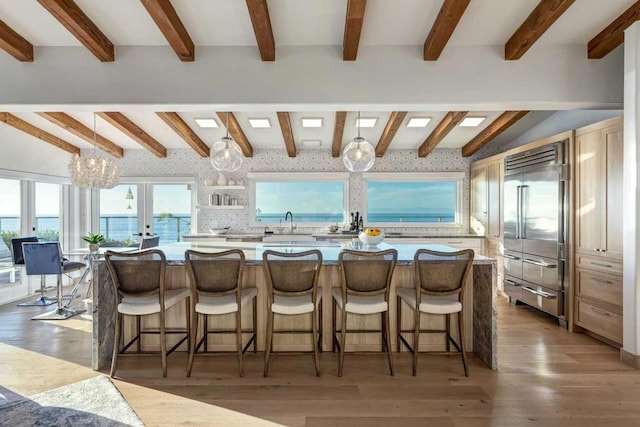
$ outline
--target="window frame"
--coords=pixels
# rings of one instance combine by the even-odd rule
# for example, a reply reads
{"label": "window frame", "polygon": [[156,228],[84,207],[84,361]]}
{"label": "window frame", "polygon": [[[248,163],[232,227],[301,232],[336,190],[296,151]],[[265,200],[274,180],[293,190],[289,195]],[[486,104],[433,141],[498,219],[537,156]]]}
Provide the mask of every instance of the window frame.
{"label": "window frame", "polygon": [[[342,226],[347,221],[347,217],[349,210],[349,182],[350,174],[345,172],[254,172],[247,175],[249,187],[249,223],[250,227],[257,227],[276,226],[281,225],[277,222],[258,222],[255,220],[256,198],[256,182],[315,182],[319,183],[334,182],[342,182],[343,186],[343,219]],[[321,227],[336,223],[334,222],[302,222],[297,225],[303,227]],[[296,212],[292,211],[294,215],[294,223]]]}
{"label": "window frame", "polygon": [[[424,227],[461,228],[464,226],[464,216],[463,195],[465,178],[466,178],[465,172],[422,172],[402,173],[375,172],[373,173],[363,173],[364,194],[363,207],[363,220],[367,226],[395,228],[426,228]],[[368,182],[422,182],[426,183],[437,182],[456,182],[456,194],[455,221],[451,223],[433,222],[372,222],[368,221]]]}

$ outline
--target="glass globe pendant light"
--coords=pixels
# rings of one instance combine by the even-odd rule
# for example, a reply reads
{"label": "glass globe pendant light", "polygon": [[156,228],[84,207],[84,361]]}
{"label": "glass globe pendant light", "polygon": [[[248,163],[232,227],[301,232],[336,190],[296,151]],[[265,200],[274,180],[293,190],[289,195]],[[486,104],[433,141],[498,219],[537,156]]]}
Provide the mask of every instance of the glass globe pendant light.
{"label": "glass globe pendant light", "polygon": [[228,127],[228,122],[229,114],[227,111],[226,116],[226,136],[212,145],[210,152],[211,163],[214,168],[219,171],[233,172],[241,167],[243,160],[243,155],[237,143],[229,136]]}
{"label": "glass globe pendant light", "polygon": [[348,170],[352,172],[363,172],[367,171],[373,167],[375,160],[375,150],[371,143],[370,143],[360,136],[360,112],[358,112],[358,136],[344,148],[342,155],[343,163]]}

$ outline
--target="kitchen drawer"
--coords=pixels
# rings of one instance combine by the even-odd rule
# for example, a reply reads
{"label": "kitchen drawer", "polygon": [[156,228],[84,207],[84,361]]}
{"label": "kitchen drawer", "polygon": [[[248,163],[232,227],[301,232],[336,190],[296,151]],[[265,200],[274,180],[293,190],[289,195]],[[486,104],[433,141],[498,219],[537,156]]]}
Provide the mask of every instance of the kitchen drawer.
{"label": "kitchen drawer", "polygon": [[522,301],[522,287],[520,281],[512,277],[508,276],[504,276],[503,286],[503,290],[505,294],[514,299]]}
{"label": "kitchen drawer", "polygon": [[522,301],[531,306],[555,316],[559,316],[564,314],[564,293],[540,286],[525,282],[522,286]]}
{"label": "kitchen drawer", "polygon": [[622,311],[615,310],[581,298],[576,298],[576,324],[582,327],[613,341],[617,343],[622,343],[623,335],[623,322]]}
{"label": "kitchen drawer", "polygon": [[522,278],[522,254],[520,253],[510,252],[505,250],[504,254],[502,255],[503,261],[504,273],[518,278]]}
{"label": "kitchen drawer", "polygon": [[620,276],[594,272],[587,270],[577,269],[577,295],[599,300],[622,307],[623,291],[622,279]]}
{"label": "kitchen drawer", "polygon": [[459,249],[473,249],[475,253],[480,255],[484,254],[484,238],[432,238],[430,243],[444,245]]}
{"label": "kitchen drawer", "polygon": [[580,254],[576,254],[577,260],[577,267],[600,271],[610,273],[619,274],[623,274],[623,264],[621,260],[609,258],[599,257],[593,257],[587,256]]}
{"label": "kitchen drawer", "polygon": [[535,255],[527,254],[523,254],[522,265],[522,276],[524,280],[544,286],[544,287],[554,289],[559,291],[562,290],[563,282],[562,284],[561,275],[563,266],[561,261],[557,259],[542,257]]}

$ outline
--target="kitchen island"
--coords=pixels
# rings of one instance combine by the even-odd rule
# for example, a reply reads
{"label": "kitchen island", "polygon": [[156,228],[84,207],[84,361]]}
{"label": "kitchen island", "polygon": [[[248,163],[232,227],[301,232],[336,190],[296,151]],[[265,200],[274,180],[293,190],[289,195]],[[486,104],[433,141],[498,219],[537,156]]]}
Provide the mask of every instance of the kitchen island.
{"label": "kitchen island", "polygon": [[[242,286],[257,286],[258,327],[257,336],[258,350],[264,350],[266,323],[266,285],[262,269],[262,253],[268,249],[284,252],[298,252],[316,248],[323,253],[323,266],[320,274],[319,283],[323,309],[322,327],[323,331],[322,343],[325,350],[331,350],[331,288],[341,286],[337,263],[339,252],[343,249],[374,251],[395,248],[398,252],[398,262],[393,275],[389,304],[392,346],[395,351],[396,311],[395,288],[400,287],[414,287],[414,269],[412,263],[415,251],[421,248],[444,251],[454,251],[451,247],[429,244],[382,243],[376,246],[366,246],[356,242],[325,241],[314,242],[285,241],[277,242],[187,242],[164,245],[159,247],[165,254],[168,261],[166,283],[167,288],[190,287],[184,263],[184,252],[188,249],[210,252],[217,252],[234,248],[242,249],[246,257],[246,266]],[[467,349],[473,348],[473,352],[491,369],[497,369],[496,336],[496,261],[477,254],[474,260],[473,271],[464,294],[464,317]],[[93,344],[92,369],[100,369],[110,363],[113,348],[115,292],[104,261],[96,260],[94,265],[93,296]],[[274,351],[292,351],[309,350],[311,346],[311,336],[306,334],[297,334],[274,337]],[[380,334],[354,334],[347,337],[346,351],[380,351]],[[167,328],[184,328],[184,306],[179,304],[166,313]],[[350,328],[372,329],[379,328],[379,318],[375,316],[353,316],[349,323]],[[310,321],[309,316],[301,315],[283,319],[275,324],[277,328],[308,328]],[[435,334],[421,334],[420,350],[441,350],[445,339]],[[210,335],[210,347],[223,351],[235,351],[234,337]],[[444,316],[431,316],[423,321],[423,327],[443,329]],[[145,336],[142,349],[158,349],[158,336]],[[148,316],[142,320],[142,329],[157,327],[157,316]],[[233,315],[215,319],[222,328],[234,327]],[[133,334],[134,321],[124,326],[125,341]],[[407,328],[411,323],[410,310],[403,310],[403,327]],[[246,308],[243,312],[243,325],[251,325],[251,310]],[[168,345],[171,346],[176,337],[168,336]],[[451,329],[456,331],[454,322]],[[179,349],[186,350],[185,344]]]}

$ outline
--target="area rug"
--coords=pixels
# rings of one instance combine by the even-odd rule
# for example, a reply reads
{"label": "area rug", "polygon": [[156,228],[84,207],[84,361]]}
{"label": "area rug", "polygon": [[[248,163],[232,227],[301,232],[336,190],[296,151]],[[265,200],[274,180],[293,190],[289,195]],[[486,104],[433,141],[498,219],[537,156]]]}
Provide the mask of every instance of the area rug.
{"label": "area rug", "polygon": [[0,407],[0,424],[14,427],[33,426],[125,426],[144,426],[144,424],[110,380],[104,376],[99,376],[94,378],[71,384],[26,398]]}

